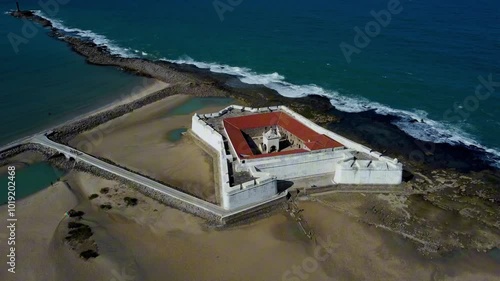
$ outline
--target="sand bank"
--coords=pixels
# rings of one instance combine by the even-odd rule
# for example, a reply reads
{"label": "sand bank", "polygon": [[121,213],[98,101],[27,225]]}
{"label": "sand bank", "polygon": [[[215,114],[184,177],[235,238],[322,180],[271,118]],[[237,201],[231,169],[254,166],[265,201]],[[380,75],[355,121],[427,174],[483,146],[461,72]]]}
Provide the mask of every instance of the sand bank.
{"label": "sand bank", "polygon": [[[176,142],[169,141],[168,133],[179,128],[190,128],[193,110],[184,111],[179,115],[169,114],[175,109],[189,101],[192,97],[185,95],[174,95],[140,108],[80,134],[70,141],[70,145],[98,157],[103,157],[132,170],[184,191],[202,199],[216,203],[215,188],[213,165],[214,159],[186,135]],[[203,113],[219,111],[224,105],[219,106],[207,106],[197,111]]]}
{"label": "sand bank", "polygon": [[[15,275],[8,273],[6,265],[7,257],[3,254],[7,252],[7,228],[3,227],[0,228],[0,243],[2,267],[0,270],[0,280],[58,280],[56,277],[58,268],[55,263],[54,256],[52,252],[52,240],[54,232],[57,228],[65,215],[65,212],[77,205],[77,198],[67,186],[67,185],[61,182],[57,183],[45,189],[17,202],[16,211],[17,220],[16,231],[16,254],[18,257]],[[0,217],[3,219],[7,218],[7,204],[0,206]]]}
{"label": "sand bank", "polygon": [[[372,111],[357,113],[341,112],[333,108],[328,98],[314,95],[300,98],[286,98],[263,85],[250,85],[243,83],[235,76],[216,73],[190,65],[185,65],[139,58],[122,58],[111,55],[108,49],[71,36],[65,36],[48,21],[29,12],[12,12],[13,16],[32,20],[50,28],[50,34],[70,45],[74,51],[85,57],[89,63],[100,65],[112,65],[139,75],[156,78],[172,85],[144,102],[137,102],[129,106],[118,107],[97,118],[85,121],[57,130],[54,135],[54,139],[65,143],[76,135],[156,100],[178,93],[183,93],[195,96],[221,96],[232,97],[247,105],[256,107],[281,104],[286,105],[313,121],[318,123],[353,140],[366,145],[391,157],[397,157],[405,164],[405,180],[409,180],[407,188],[416,189],[422,194],[426,194],[422,199],[432,203],[437,213],[446,212],[477,219],[478,225],[472,227],[465,235],[461,232],[456,232],[451,236],[460,236],[463,241],[467,240],[463,236],[474,236],[476,241],[486,236],[476,234],[483,232],[472,230],[486,226],[491,227],[487,232],[498,232],[500,228],[498,223],[500,195],[498,187],[500,180],[500,172],[491,168],[490,163],[485,160],[485,151],[473,146],[433,143],[416,140],[394,125],[401,117],[380,115]],[[456,246],[482,249],[496,245],[496,238],[483,243],[456,243]],[[376,217],[384,218],[394,216],[384,210],[378,213],[368,212]],[[405,225],[391,219],[384,222],[395,223],[390,226],[403,229]],[[416,221],[404,221],[414,225]]]}
{"label": "sand bank", "polygon": [[79,119],[95,114],[101,113],[119,106],[131,103],[140,99],[142,99],[154,93],[164,89],[170,86],[169,84],[155,79],[143,78],[142,84],[137,85],[129,92],[122,94],[119,99],[113,102],[86,114],[77,119]]}
{"label": "sand bank", "polygon": [[[452,166],[463,171],[479,171],[488,169],[479,152],[467,147],[416,141],[391,124],[393,117],[378,115],[372,112],[352,114],[335,111],[327,99],[315,97],[287,99],[262,86],[239,84],[233,76],[215,74],[192,67],[145,60],[111,57],[105,50],[70,37],[60,37],[93,63],[118,66],[166,81],[182,84],[181,90],[198,95],[214,92],[238,98],[251,105],[285,104],[315,121],[326,122],[339,119],[331,116],[332,112],[342,120],[338,123],[330,124],[330,128],[380,151],[388,150],[387,154],[405,159],[410,167],[430,178],[429,183],[417,175],[408,188],[416,188],[429,193],[421,198],[435,204],[423,210],[417,206],[409,212],[409,220],[405,221],[383,208],[387,203],[372,206],[352,198],[342,204],[344,211],[311,202],[299,204],[304,210],[304,216],[319,238],[332,238],[338,247],[332,257],[314,267],[308,260],[314,253],[314,243],[304,237],[294,221],[289,220],[284,214],[279,214],[248,225],[219,231],[205,228],[197,218],[161,205],[133,191],[127,194],[138,197],[140,206],[155,206],[153,210],[122,206],[124,186],[85,175],[74,175],[67,179],[76,190],[81,189],[79,207],[86,211],[88,220],[92,222],[96,241],[101,247],[101,256],[87,263],[78,259],[76,254],[59,245],[49,256],[56,257],[52,268],[35,266],[20,280],[29,280],[34,276],[48,277],[48,280],[91,279],[106,280],[123,271],[134,280],[159,280],[168,276],[174,280],[282,280],[283,274],[297,266],[310,268],[307,277],[311,280],[497,280],[499,263],[486,255],[463,251],[457,256],[430,260],[420,257],[413,244],[390,231],[366,225],[351,215],[366,216],[366,220],[405,229],[410,223],[417,234],[421,229],[420,238],[438,234],[444,229],[452,229],[447,220],[460,215],[469,219],[460,221],[462,225],[447,235],[459,245],[474,248],[467,241],[487,240],[481,249],[494,247],[498,236],[498,192],[493,188],[498,186],[498,171],[488,171],[470,175],[464,179],[454,171],[428,171]],[[159,177],[164,166],[169,168],[168,176],[174,181],[175,174],[200,169],[199,174],[183,174],[181,178],[209,177],[203,168],[192,169],[190,162],[183,162],[180,169],[176,170],[178,164],[163,159],[184,159],[176,152],[161,154],[169,142],[157,134],[158,128],[167,127],[167,123],[182,121],[144,114],[144,118],[138,117],[133,123],[123,122],[110,140],[107,136],[94,136],[98,144],[91,147],[97,151],[107,137],[110,141],[105,149],[99,152],[139,169]],[[60,136],[72,138],[71,133],[86,131],[103,120],[108,121],[140,107],[138,106],[105,116],[96,123],[87,123],[73,130],[60,132]],[[111,187],[116,194],[102,195],[90,202],[85,196],[103,187]],[[425,156],[421,163],[412,163],[410,154],[430,145],[433,151],[424,150]],[[35,209],[26,208],[26,218],[39,216],[50,205]],[[403,210],[409,203],[402,201],[392,205],[407,216]],[[53,241],[61,241],[62,235],[57,227]],[[101,210],[101,204],[111,204],[112,210]],[[40,245],[44,250],[44,241],[35,241],[33,247]],[[156,146],[155,150],[147,151],[148,145]],[[334,203],[343,203],[339,195]],[[210,193],[201,192],[202,196],[210,197]],[[158,163],[156,167],[147,165],[152,162]],[[387,143],[399,144],[387,148]],[[424,228],[430,221],[432,227]],[[38,198],[41,192],[32,196]]]}
{"label": "sand bank", "polygon": [[[30,245],[30,250],[23,248],[24,257],[19,263],[20,274],[12,279],[0,270],[1,280],[110,280],[119,276],[128,280],[163,280],[167,275],[170,280],[495,280],[500,272],[496,262],[484,254],[465,253],[451,258],[424,259],[417,253],[412,243],[382,229],[369,226],[337,210],[315,202],[299,202],[299,207],[304,209],[304,218],[315,233],[316,241],[310,240],[302,233],[297,224],[283,212],[246,225],[219,230],[207,227],[202,219],[163,205],[120,183],[96,177],[89,174],[72,172],[64,178],[72,188],[73,194],[60,183],[28,198],[19,205],[26,228],[28,223],[36,226],[36,236],[25,232],[19,240],[21,244]],[[91,226],[100,256],[85,262],[60,241],[64,238],[61,234],[65,220],[61,215],[67,208],[76,208],[85,212],[83,221]],[[337,203],[345,207],[349,206],[354,214],[362,214],[361,203],[351,198],[337,198]],[[124,197],[138,198],[137,206],[126,206]],[[324,243],[330,245],[331,254],[317,248]],[[108,210],[100,209],[101,204],[109,204],[113,207]],[[99,194],[92,200],[85,199],[92,194]],[[316,258],[316,251],[320,252],[322,261]],[[107,187],[106,194],[100,191]],[[0,207],[0,214],[6,210]]]}

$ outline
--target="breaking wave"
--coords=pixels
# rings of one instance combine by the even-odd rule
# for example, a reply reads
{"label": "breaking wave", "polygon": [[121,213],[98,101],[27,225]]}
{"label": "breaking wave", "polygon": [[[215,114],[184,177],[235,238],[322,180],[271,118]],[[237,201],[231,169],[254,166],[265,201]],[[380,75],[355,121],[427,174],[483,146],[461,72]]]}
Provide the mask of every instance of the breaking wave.
{"label": "breaking wave", "polygon": [[34,14],[43,18],[50,21],[54,27],[58,29],[63,31],[69,35],[87,39],[99,46],[106,46],[109,50],[111,54],[116,55],[127,58],[136,57],[130,49],[121,47],[117,45],[111,40],[106,37],[106,36],[95,33],[90,30],[83,30],[78,28],[74,28],[68,27],[64,25],[63,21],[56,19],[51,18],[46,16],[43,12],[39,10],[34,10]]}
{"label": "breaking wave", "polygon": [[276,72],[268,74],[261,74],[253,72],[250,68],[238,67],[215,63],[200,62],[186,56],[176,60],[164,60],[175,63],[184,64],[189,64],[218,73],[223,73],[237,76],[243,82],[249,84],[260,84],[275,90],[280,94],[287,97],[301,97],[309,95],[319,95],[329,98],[331,102],[338,110],[352,113],[372,110],[381,115],[390,115],[400,117],[393,124],[411,136],[419,140],[440,143],[460,144],[468,146],[472,146],[479,150],[483,150],[491,155],[488,159],[493,165],[500,167],[500,151],[485,147],[475,140],[474,137],[453,125],[440,122],[427,118],[428,113],[422,110],[418,110],[410,111],[395,109],[383,104],[371,101],[362,97],[354,97],[342,95],[338,91],[327,90],[319,86],[313,84],[305,85],[296,85],[285,81],[285,77]]}
{"label": "breaking wave", "polygon": [[[285,81],[285,77],[276,72],[268,74],[259,74],[248,68],[225,65],[224,64],[201,62],[186,56],[176,60],[160,59],[174,63],[192,65],[218,73],[222,73],[237,76],[243,83],[263,85],[276,91],[280,94],[287,97],[301,97],[309,95],[319,95],[329,98],[331,102],[338,110],[346,112],[360,112],[370,110],[382,115],[390,115],[400,117],[393,124],[411,136],[420,140],[438,143],[462,144],[488,153],[488,161],[500,169],[500,151],[483,146],[471,135],[465,132],[456,126],[426,118],[428,113],[422,110],[411,111],[395,109],[383,104],[371,101],[365,98],[342,95],[338,91],[328,90],[314,84],[304,85],[296,85]],[[120,47],[103,35],[97,34],[90,30],[66,27],[61,20],[49,18],[40,11],[34,11],[35,14],[52,22],[54,27],[74,36],[89,39],[97,45],[106,46],[112,54],[128,58],[133,57],[144,57],[150,54],[140,50]]]}

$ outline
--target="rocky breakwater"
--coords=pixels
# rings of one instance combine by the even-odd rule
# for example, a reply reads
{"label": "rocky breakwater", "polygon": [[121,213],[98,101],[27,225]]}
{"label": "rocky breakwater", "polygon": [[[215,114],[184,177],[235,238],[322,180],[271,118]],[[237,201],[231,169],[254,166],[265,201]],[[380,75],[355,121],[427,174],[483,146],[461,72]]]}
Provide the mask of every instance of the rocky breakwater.
{"label": "rocky breakwater", "polygon": [[330,114],[326,114],[327,110],[332,108],[330,101],[326,98],[313,97],[289,98],[281,96],[277,92],[262,85],[249,85],[241,82],[236,76],[227,74],[213,73],[206,69],[201,69],[193,65],[177,64],[162,60],[154,61],[142,58],[125,58],[112,54],[107,46],[98,45],[88,39],[68,35],[64,30],[56,29],[50,21],[29,11],[11,12],[12,16],[34,21],[50,29],[50,35],[57,39],[68,43],[74,51],[85,57],[88,63],[97,65],[116,66],[123,70],[139,75],[156,79],[177,86],[177,89],[183,93],[198,96],[222,96],[231,97],[239,100],[246,105],[255,107],[277,105],[286,105],[317,122],[330,122],[336,119]]}
{"label": "rocky breakwater", "polygon": [[210,222],[216,225],[223,223],[218,215],[207,211],[185,201],[179,200],[167,194],[136,183],[111,173],[87,164],[86,163],[78,162],[73,167],[73,169],[80,171],[89,173],[106,179],[116,181],[121,183],[128,187],[134,188],[143,194],[156,200],[166,205],[192,214],[205,219]]}
{"label": "rocky breakwater", "polygon": [[[52,133],[48,135],[49,139],[62,143],[67,145],[70,140],[79,134],[130,112],[145,105],[149,104],[162,99],[168,96],[179,93],[173,88],[166,88],[145,97],[136,100],[127,104],[116,106],[109,110],[88,116],[72,123],[63,125],[54,129]],[[78,146],[77,149],[81,149]]]}
{"label": "rocky breakwater", "polygon": [[21,144],[5,151],[1,151],[0,154],[0,167],[9,163],[9,159],[17,155],[27,151],[35,151],[40,153],[44,156],[46,160],[55,155],[59,153],[58,152],[52,149],[45,147],[41,145],[29,143],[25,143],[27,144]]}
{"label": "rocky breakwater", "polygon": [[43,26],[44,27],[53,28],[53,27],[52,23],[48,20],[37,15],[32,11],[26,10],[22,10],[24,11],[14,11],[10,12],[10,15],[17,18],[24,18],[30,20],[39,24]]}
{"label": "rocky breakwater", "polygon": [[[331,104],[328,98],[317,96],[311,96],[300,98],[289,98],[281,96],[277,92],[262,85],[250,85],[242,83],[237,76],[215,73],[189,65],[184,65],[161,61],[155,61],[139,58],[123,58],[112,54],[106,46],[99,46],[85,39],[73,37],[53,27],[52,23],[28,11],[11,13],[12,15],[34,21],[51,29],[52,36],[69,44],[74,51],[85,57],[89,63],[100,65],[110,65],[142,76],[153,77],[170,84],[173,92],[202,96],[215,95],[235,98],[243,105],[258,107],[276,105],[286,105],[313,121],[347,137],[392,157],[398,157],[408,170],[405,179],[407,188],[415,190],[415,194],[407,196],[406,213],[385,203],[386,199],[377,198],[365,204],[367,220],[417,235],[430,237],[440,249],[473,248],[484,250],[499,246],[500,184],[500,172],[484,161],[483,152],[462,145],[438,144],[416,140],[394,125],[399,117],[379,115],[372,111],[360,113],[348,113],[337,111]],[[76,123],[56,130],[52,137],[64,143],[77,133],[84,131],[134,109],[119,110],[80,123]],[[454,228],[449,224],[444,224],[450,217],[458,220],[463,227]],[[148,194],[161,200],[162,194]],[[484,232],[474,231],[481,228]],[[450,234],[445,231],[451,231],[456,234]],[[446,241],[447,237],[456,237]]]}

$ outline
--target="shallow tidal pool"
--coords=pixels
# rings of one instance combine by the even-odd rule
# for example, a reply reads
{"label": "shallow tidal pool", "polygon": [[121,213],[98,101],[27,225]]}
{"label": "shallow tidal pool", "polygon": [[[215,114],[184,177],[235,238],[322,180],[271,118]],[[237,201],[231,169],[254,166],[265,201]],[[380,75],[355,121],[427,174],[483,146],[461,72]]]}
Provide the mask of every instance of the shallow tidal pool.
{"label": "shallow tidal pool", "polygon": [[[64,175],[64,172],[55,168],[46,162],[39,162],[16,170],[14,181],[15,181],[15,196],[16,200],[19,200],[37,192],[49,186],[57,181],[60,177]],[[0,188],[2,191],[0,194],[0,205],[6,204],[8,200],[8,188],[9,176],[6,172],[0,175]]]}

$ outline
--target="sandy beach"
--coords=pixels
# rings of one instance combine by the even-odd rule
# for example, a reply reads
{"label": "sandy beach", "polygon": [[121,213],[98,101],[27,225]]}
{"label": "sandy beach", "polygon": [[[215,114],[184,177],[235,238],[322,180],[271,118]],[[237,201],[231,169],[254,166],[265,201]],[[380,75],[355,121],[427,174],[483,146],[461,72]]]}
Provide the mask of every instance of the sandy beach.
{"label": "sandy beach", "polygon": [[[413,208],[429,208],[428,203],[408,203],[403,197],[360,194],[331,194],[296,203],[303,211],[303,218],[314,235],[312,240],[305,235],[295,220],[291,219],[285,210],[280,210],[267,217],[249,223],[222,228],[210,226],[202,219],[164,205],[119,182],[108,180],[83,172],[70,171],[57,183],[18,202],[18,262],[16,275],[0,270],[0,280],[132,280],[163,280],[167,275],[170,280],[496,280],[500,273],[497,260],[489,254],[465,250],[445,256],[426,257],[421,254],[419,242],[387,226],[374,213],[386,214],[391,211],[404,217],[410,212],[408,205]],[[173,130],[190,126],[192,111],[185,110],[178,114],[171,114],[192,100],[188,95],[174,95],[148,105],[77,136],[70,143],[76,147],[82,142],[92,142],[89,153],[106,158],[163,181],[176,184],[187,191],[212,201],[216,201],[213,182],[212,160],[187,134],[175,142],[166,135]],[[69,223],[76,220],[64,214],[71,209],[84,212],[79,222],[91,228],[93,234],[75,250],[65,242],[69,229]],[[34,163],[42,159],[36,153],[26,152],[9,159],[9,163]],[[78,256],[90,245],[94,245],[99,255],[86,261]],[[429,211],[424,217],[414,219],[439,223],[440,217]],[[0,248],[4,253],[8,231],[0,230]],[[214,112],[223,105],[207,105],[196,112]],[[0,216],[6,217],[7,206],[0,206]],[[468,223],[461,220],[454,221],[464,226]],[[483,235],[496,235],[483,231]],[[135,200],[136,205],[130,205],[131,200]],[[390,209],[382,212],[383,207]]]}
{"label": "sandy beach", "polygon": [[[16,275],[7,272],[5,267],[0,270],[0,278],[3,280],[55,280],[55,273],[58,267],[55,262],[57,255],[53,255],[52,248],[54,233],[63,219],[66,212],[78,204],[78,199],[64,183],[59,182],[33,195],[18,202],[16,208],[17,223],[16,230],[16,247],[18,259],[17,261],[18,265]],[[7,253],[7,241],[8,235],[7,228],[2,227],[0,233],[1,253]],[[0,212],[2,218],[7,218],[7,205],[1,205]],[[2,255],[2,264],[6,266],[7,257]],[[24,271],[21,267],[25,267]]]}
{"label": "sandy beach", "polygon": [[[119,276],[128,280],[161,280],[168,276],[170,280],[495,280],[500,272],[494,259],[485,254],[465,252],[450,258],[427,259],[420,256],[411,242],[382,229],[368,226],[344,213],[315,202],[299,202],[299,206],[304,209],[304,217],[315,233],[316,241],[310,240],[301,232],[296,222],[288,218],[284,211],[250,224],[220,230],[207,227],[201,219],[163,205],[121,184],[84,173],[71,172],[63,178],[66,184],[60,182],[19,202],[18,272],[14,277],[2,270],[0,276],[1,280],[118,280]],[[81,221],[91,226],[94,240],[99,248],[99,257],[86,261],[78,258],[78,253],[71,250],[62,242],[68,220],[63,214],[70,208],[85,212]],[[354,213],[359,212],[352,198],[337,199],[337,203],[350,204]],[[125,206],[124,197],[138,198],[137,206]],[[5,247],[6,232],[2,230],[0,244]],[[4,217],[6,210],[5,206],[0,206],[0,214]],[[111,209],[105,210],[101,208],[103,204],[112,205]],[[320,249],[325,244],[332,254]],[[316,258],[316,251],[322,254],[322,261]],[[88,196],[98,194],[97,198],[89,200]],[[102,188],[108,188],[108,193],[101,194]]]}
{"label": "sandy beach", "polygon": [[161,90],[171,86],[167,83],[163,82],[159,80],[147,78],[143,78],[142,83],[133,88],[130,92],[122,94],[119,99],[111,103],[97,109],[91,112],[77,118],[75,119],[80,119],[80,118],[99,113],[106,111],[118,106],[130,103],[134,101],[145,97],[153,93]]}
{"label": "sandy beach", "polygon": [[[205,200],[216,203],[213,164],[214,159],[199,146],[195,144],[192,138],[187,135],[181,137],[179,141],[174,142],[168,139],[168,133],[177,129],[188,129],[191,125],[191,118],[195,111],[189,110],[179,115],[168,115],[172,110],[190,101],[192,97],[185,95],[174,95],[148,105],[82,133],[70,141],[70,145],[83,151],[99,157],[103,157],[128,168],[182,190]],[[209,106],[199,110],[199,113],[206,113],[218,111],[227,105]]]}
{"label": "sandy beach", "polygon": [[[341,112],[333,107],[329,98],[314,96],[288,98],[263,85],[242,83],[238,76],[211,72],[205,69],[158,60],[112,56],[108,49],[76,37],[66,36],[49,21],[28,12],[12,12],[13,16],[37,22],[50,29],[49,34],[63,41],[92,64],[110,66],[146,77],[144,83],[117,101],[77,118],[80,123],[65,122],[65,129],[57,128],[51,137],[85,152],[108,160],[210,202],[219,203],[214,182],[214,159],[187,134],[180,133],[190,127],[192,114],[214,112],[232,103],[258,107],[283,104],[321,125],[403,162],[406,170],[404,188],[408,194],[379,194],[368,192],[320,194],[304,196],[295,201],[302,217],[301,224],[283,208],[251,220],[228,226],[215,226],[198,217],[164,205],[123,183],[72,169],[52,185],[17,202],[16,209],[16,274],[7,273],[8,229],[0,226],[0,280],[48,280],[53,281],[82,280],[126,281],[153,280],[319,280],[497,280],[500,275],[500,221],[498,185],[500,174],[481,157],[485,152],[473,147],[418,141],[393,124],[398,118],[369,111],[358,113]],[[5,175],[7,162],[19,169],[44,160],[42,154],[28,151],[0,161],[0,175]],[[208,103],[208,96],[225,97],[227,103]],[[0,205],[0,218],[8,218],[7,205]],[[421,162],[411,158],[413,152],[422,153]],[[91,121],[80,118],[95,116]],[[65,161],[61,155],[57,161]]]}

